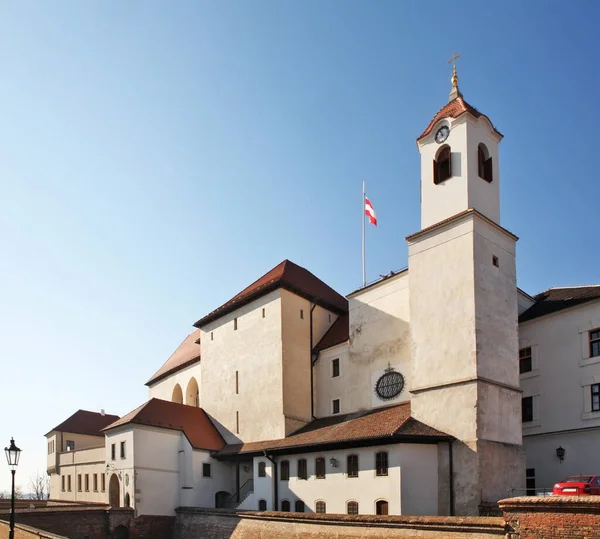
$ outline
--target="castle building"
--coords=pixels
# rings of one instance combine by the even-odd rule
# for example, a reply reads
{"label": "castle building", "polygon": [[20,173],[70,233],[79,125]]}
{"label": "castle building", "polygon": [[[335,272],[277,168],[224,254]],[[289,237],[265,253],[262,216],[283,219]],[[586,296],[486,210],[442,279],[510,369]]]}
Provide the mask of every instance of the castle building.
{"label": "castle building", "polygon": [[[464,101],[454,71],[449,102],[438,111],[417,140],[421,161],[421,229],[407,237],[409,267],[344,296],[308,271],[287,259],[195,324],[195,328],[147,383],[150,400],[121,418],[80,411],[47,434],[52,499],[103,500],[114,506],[133,506],[138,514],[170,515],[179,506],[359,514],[474,515],[482,502],[494,502],[513,493],[534,493],[565,475],[600,468],[600,458],[593,448],[600,439],[600,286],[554,289],[533,297],[517,288],[515,247],[518,238],[501,225],[499,145],[503,137],[488,117]],[[564,388],[558,394],[554,389],[559,378]]]}

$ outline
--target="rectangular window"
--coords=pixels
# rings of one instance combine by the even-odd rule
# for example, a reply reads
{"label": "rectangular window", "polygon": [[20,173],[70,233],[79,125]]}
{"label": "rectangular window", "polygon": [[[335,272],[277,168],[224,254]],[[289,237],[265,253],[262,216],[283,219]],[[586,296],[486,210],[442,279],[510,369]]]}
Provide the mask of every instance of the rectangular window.
{"label": "rectangular window", "polygon": [[519,350],[519,370],[520,374],[526,373],[532,371],[532,354],[531,347],[527,347]]}
{"label": "rectangular window", "polygon": [[340,373],[339,364],[339,358],[336,358],[332,360],[332,377],[338,377]]}
{"label": "rectangular window", "polygon": [[492,256],[492,260],[493,264],[495,267],[499,267],[499,260],[497,256]]}
{"label": "rectangular window", "polygon": [[280,480],[285,481],[289,480],[289,460],[285,460],[280,462]]}
{"label": "rectangular window", "polygon": [[239,428],[239,411],[236,411],[236,432],[238,435],[240,431]]}
{"label": "rectangular window", "polygon": [[529,422],[533,421],[533,397],[529,396],[531,397],[526,397],[522,399],[522,422]]}
{"label": "rectangular window", "polygon": [[326,502],[322,501],[317,501],[316,504],[316,513],[326,514]]}
{"label": "rectangular window", "polygon": [[265,308],[262,308],[262,318],[265,318]]}
{"label": "rectangular window", "polygon": [[298,468],[297,473],[298,471],[298,479],[308,479],[307,468],[307,460],[305,459],[299,459],[297,463]]}
{"label": "rectangular window", "polygon": [[318,457],[315,462],[316,474],[316,478],[319,479],[325,479],[326,475],[325,460],[326,459],[322,457]]}
{"label": "rectangular window", "polygon": [[61,491],[65,491],[65,475],[61,476]]}
{"label": "rectangular window", "polygon": [[67,440],[66,445],[66,451],[73,451],[75,448],[75,442],[71,440]]}
{"label": "rectangular window", "polygon": [[595,384],[591,385],[591,395],[592,411],[600,411],[600,384]]}
{"label": "rectangular window", "polygon": [[49,441],[48,443],[48,455],[52,454],[51,453],[51,445]]}
{"label": "rectangular window", "polygon": [[67,478],[67,487],[69,492],[71,492],[72,488],[71,475],[68,475]]}
{"label": "rectangular window", "polygon": [[596,357],[600,356],[600,328],[598,328],[589,332],[590,353],[590,357]]}
{"label": "rectangular window", "polygon": [[214,337],[213,333],[212,331],[210,335],[211,341],[213,341]]}
{"label": "rectangular window", "polygon": [[236,375],[235,373],[236,378],[235,383],[235,388],[236,394],[239,394],[239,371],[236,370]]}
{"label": "rectangular window", "polygon": [[101,488],[102,492],[105,492],[105,475],[103,474],[101,474]]}
{"label": "rectangular window", "polygon": [[82,476],[83,475],[79,474],[77,476],[77,489],[80,493],[82,490]]}
{"label": "rectangular window", "polygon": [[121,441],[120,444],[120,457],[121,459],[125,459],[126,457],[126,443],[125,441]]}
{"label": "rectangular window", "polygon": [[209,463],[203,463],[202,469],[202,473],[203,477],[211,477],[211,464]]}
{"label": "rectangular window", "polygon": [[340,400],[338,399],[334,399],[332,402],[332,413],[335,414],[339,414],[340,412]]}
{"label": "rectangular window", "polygon": [[347,460],[347,477],[352,478],[358,478],[358,455],[348,455]]}
{"label": "rectangular window", "polygon": [[93,488],[94,492],[97,492],[98,490],[98,476],[95,472],[95,474],[93,474]]}
{"label": "rectangular window", "polygon": [[535,483],[535,469],[531,468],[526,470],[526,489],[527,487],[526,494],[528,496],[536,496]]}
{"label": "rectangular window", "polygon": [[384,451],[376,452],[376,476],[388,476],[388,453]]}
{"label": "rectangular window", "polygon": [[302,309],[300,311],[300,318],[303,319],[304,319],[304,313]]}
{"label": "rectangular window", "polygon": [[116,460],[116,444],[112,443],[114,444],[111,444],[111,460]]}
{"label": "rectangular window", "polygon": [[266,477],[266,464],[264,461],[260,461],[258,464],[258,477]]}
{"label": "rectangular window", "polygon": [[89,490],[89,474],[85,474],[85,491],[88,492]]}
{"label": "rectangular window", "polygon": [[238,328],[238,319],[236,318],[234,318],[234,330],[237,330]]}

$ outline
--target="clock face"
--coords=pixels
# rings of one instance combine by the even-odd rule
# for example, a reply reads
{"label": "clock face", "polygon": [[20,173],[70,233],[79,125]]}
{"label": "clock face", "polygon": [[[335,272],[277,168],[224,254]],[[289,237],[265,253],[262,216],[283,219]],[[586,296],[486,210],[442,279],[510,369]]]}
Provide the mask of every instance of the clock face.
{"label": "clock face", "polygon": [[437,143],[441,143],[445,141],[448,137],[449,134],[449,130],[448,126],[443,126],[436,132],[435,139]]}

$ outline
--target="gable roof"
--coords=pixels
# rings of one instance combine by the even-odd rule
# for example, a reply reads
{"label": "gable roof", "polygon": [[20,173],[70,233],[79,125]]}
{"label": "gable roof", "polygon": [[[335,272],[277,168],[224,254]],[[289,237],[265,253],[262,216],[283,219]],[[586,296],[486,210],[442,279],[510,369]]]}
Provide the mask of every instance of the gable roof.
{"label": "gable roof", "polygon": [[317,353],[323,350],[348,341],[349,339],[349,313],[344,313],[338,317],[321,339],[313,349],[313,352]]}
{"label": "gable roof", "polygon": [[197,329],[190,333],[162,366],[148,381],[145,385],[150,386],[156,383],[164,378],[185,367],[200,361],[200,330]]}
{"label": "gable roof", "polygon": [[411,417],[410,403],[403,404],[316,419],[284,439],[227,445],[216,456],[224,456],[269,451],[290,453],[333,444],[346,444],[367,445],[371,443],[410,441],[426,441],[433,442],[451,439],[449,435],[432,428]]}
{"label": "gable roof", "polygon": [[119,419],[118,415],[104,414],[80,409],[60,424],[51,430],[46,436],[52,431],[64,432],[94,436],[104,436],[102,431],[105,427]]}
{"label": "gable roof", "polygon": [[524,322],[590,301],[600,299],[600,285],[588,285],[586,286],[558,287],[549,289],[533,297],[536,303],[520,315],[519,322]]}
{"label": "gable roof", "polygon": [[450,102],[449,102],[440,109],[433,118],[423,132],[416,140],[419,141],[430,133],[438,121],[444,118],[457,118],[463,114],[468,113],[476,118],[483,117],[488,120],[497,134],[502,137],[503,136],[493,125],[490,119],[468,103],[464,99],[461,94]]}
{"label": "gable roof", "polygon": [[214,451],[220,450],[225,444],[223,439],[207,415],[202,408],[180,404],[155,398],[152,399],[103,429],[105,432],[127,424],[135,424],[158,427],[183,432],[189,441],[193,448]]}
{"label": "gable roof", "polygon": [[270,292],[279,288],[283,288],[315,303],[335,313],[340,314],[348,311],[348,300],[342,296],[306,269],[288,260],[285,260],[264,275],[228,301],[196,322],[194,326],[199,328]]}

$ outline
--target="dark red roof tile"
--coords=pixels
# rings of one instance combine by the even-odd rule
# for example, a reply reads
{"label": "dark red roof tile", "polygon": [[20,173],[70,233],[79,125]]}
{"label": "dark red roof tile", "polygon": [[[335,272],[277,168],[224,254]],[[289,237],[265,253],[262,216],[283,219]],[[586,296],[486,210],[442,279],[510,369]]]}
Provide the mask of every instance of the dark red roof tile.
{"label": "dark red roof tile", "polygon": [[410,403],[404,404],[317,419],[284,439],[227,445],[219,452],[220,456],[244,453],[261,452],[265,450],[302,449],[325,444],[347,443],[352,442],[356,443],[371,440],[380,442],[383,438],[389,441],[399,440],[431,438],[431,441],[450,438],[448,435],[424,424],[411,417],[410,412]]}
{"label": "dark red roof tile", "polygon": [[163,365],[148,381],[145,385],[150,386],[170,375],[187,366],[200,361],[200,330],[198,329],[189,334],[175,351]]}
{"label": "dark red roof tile", "polygon": [[[430,133],[438,121],[445,118],[457,118],[463,114],[468,113],[477,118],[482,116],[492,123],[489,118],[470,105],[460,95],[445,105],[437,112],[424,131],[416,140],[419,141]],[[498,135],[503,136],[492,124],[493,129]]]}
{"label": "dark red roof tile", "polygon": [[223,439],[214,425],[202,408],[180,404],[155,398],[153,398],[117,421],[107,426],[103,431],[107,431],[126,424],[137,424],[158,427],[180,431],[184,433],[192,446],[196,449],[215,451],[222,449],[225,444]]}
{"label": "dark red roof tile", "polygon": [[310,272],[288,260],[285,260],[224,304],[196,322],[194,325],[199,328],[212,321],[278,288],[283,288],[320,305],[336,313],[343,313],[348,311],[348,303],[346,299]]}
{"label": "dark red roof tile", "polygon": [[564,287],[552,288],[534,296],[535,304],[521,314],[519,318],[519,322],[524,322],[590,301],[600,299],[600,285],[590,285],[586,286]]}
{"label": "dark red roof tile", "polygon": [[115,415],[105,414],[83,410],[79,410],[49,432],[54,431],[104,437],[102,431],[105,427],[119,419],[119,416]]}
{"label": "dark red roof tile", "polygon": [[314,348],[313,351],[316,353],[331,347],[348,341],[349,337],[349,313],[344,313],[338,317]]}

